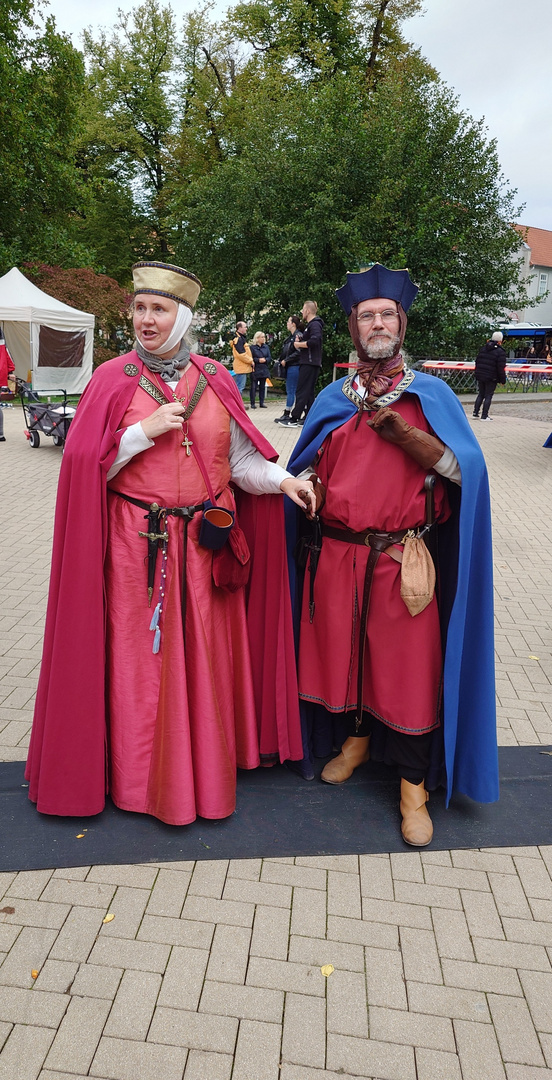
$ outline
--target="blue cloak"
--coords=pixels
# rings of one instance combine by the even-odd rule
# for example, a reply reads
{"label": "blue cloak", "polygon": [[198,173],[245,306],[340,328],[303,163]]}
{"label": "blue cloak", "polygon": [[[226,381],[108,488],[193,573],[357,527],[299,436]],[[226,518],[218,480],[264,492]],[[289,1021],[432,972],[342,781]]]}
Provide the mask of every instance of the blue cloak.
{"label": "blue cloak", "polygon": [[[443,732],[447,795],[447,806],[453,791],[461,792],[478,802],[494,802],[499,796],[494,663],[493,583],[489,487],[485,460],[458,398],[441,379],[417,371],[407,391],[418,397],[426,419],[435,433],[455,454],[461,470],[462,488],[449,484],[452,517],[438,528],[439,576],[440,581],[439,602],[444,644]],[[328,434],[351,418],[356,412],[355,404],[342,392],[344,378],[325,388],[314,402],[287,467],[296,476],[313,462],[317,451]],[[293,552],[297,518],[294,505],[287,500],[288,552]],[[294,560],[290,558],[292,593],[297,611],[302,582],[296,574]]]}

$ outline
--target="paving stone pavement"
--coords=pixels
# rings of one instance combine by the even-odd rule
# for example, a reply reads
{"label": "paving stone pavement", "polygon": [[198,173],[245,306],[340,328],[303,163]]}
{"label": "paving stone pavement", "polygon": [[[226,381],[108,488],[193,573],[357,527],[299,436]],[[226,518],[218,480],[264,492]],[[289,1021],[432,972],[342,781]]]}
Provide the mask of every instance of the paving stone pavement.
{"label": "paving stone pavement", "polygon": [[[348,1080],[552,1080],[552,834],[550,846],[369,855],[90,867],[0,874],[0,1080]],[[495,549],[498,732],[500,744],[552,744],[552,561],[551,528],[552,452],[541,449],[549,427],[532,418],[524,401],[520,417],[495,409],[493,425],[470,420],[487,458],[491,478]],[[37,450],[28,447],[19,410],[4,411],[7,442],[0,446],[0,492],[3,526],[0,537],[0,759],[24,759],[39,665],[49,566],[54,494],[61,453],[47,438]],[[286,459],[299,432],[272,423],[281,408],[272,401],[258,424]],[[328,963],[335,969],[327,978],[320,969]]]}

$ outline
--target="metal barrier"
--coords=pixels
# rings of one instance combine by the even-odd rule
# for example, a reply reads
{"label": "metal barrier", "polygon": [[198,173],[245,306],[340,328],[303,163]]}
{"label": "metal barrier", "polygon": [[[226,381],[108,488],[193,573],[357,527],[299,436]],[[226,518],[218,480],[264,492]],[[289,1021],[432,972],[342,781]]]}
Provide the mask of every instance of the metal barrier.
{"label": "metal barrier", "polygon": [[[408,365],[411,369],[424,371],[445,381],[455,393],[477,393],[478,385],[475,376],[475,363],[466,361],[431,361],[413,360],[409,358]],[[518,363],[506,364],[506,389],[511,392],[521,389],[522,393],[535,392],[542,388],[552,389],[552,365],[545,365]],[[332,382],[349,371],[356,370],[357,362],[348,361],[334,364]]]}
{"label": "metal barrier", "polygon": [[[514,392],[521,387],[522,393],[537,392],[541,387],[552,388],[552,365],[543,365],[518,363],[506,365],[506,389]],[[476,392],[478,388],[474,373],[476,364],[468,362],[436,361],[426,361],[421,366],[424,371],[445,380],[456,393]]]}

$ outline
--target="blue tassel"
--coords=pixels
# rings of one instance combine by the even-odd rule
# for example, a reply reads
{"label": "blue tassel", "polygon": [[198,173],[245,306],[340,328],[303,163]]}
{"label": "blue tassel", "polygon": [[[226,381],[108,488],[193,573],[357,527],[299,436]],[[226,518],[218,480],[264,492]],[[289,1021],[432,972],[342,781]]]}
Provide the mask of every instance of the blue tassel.
{"label": "blue tassel", "polygon": [[160,603],[158,603],[153,613],[149,629],[153,631],[157,628],[159,622],[160,610]]}
{"label": "blue tassel", "polygon": [[152,651],[155,655],[159,652],[160,644],[161,632],[158,626],[155,631]]}

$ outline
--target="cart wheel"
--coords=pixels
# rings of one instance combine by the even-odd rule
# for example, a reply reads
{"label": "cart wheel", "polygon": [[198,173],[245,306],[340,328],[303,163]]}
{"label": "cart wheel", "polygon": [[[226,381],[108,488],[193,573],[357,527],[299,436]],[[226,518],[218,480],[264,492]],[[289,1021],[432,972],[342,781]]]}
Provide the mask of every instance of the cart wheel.
{"label": "cart wheel", "polygon": [[64,440],[60,435],[56,434],[55,433],[52,437],[53,444],[58,447],[63,446],[64,442]]}
{"label": "cart wheel", "polygon": [[29,441],[31,448],[35,448],[39,447],[40,443],[40,437],[38,432],[34,430],[30,432]]}

